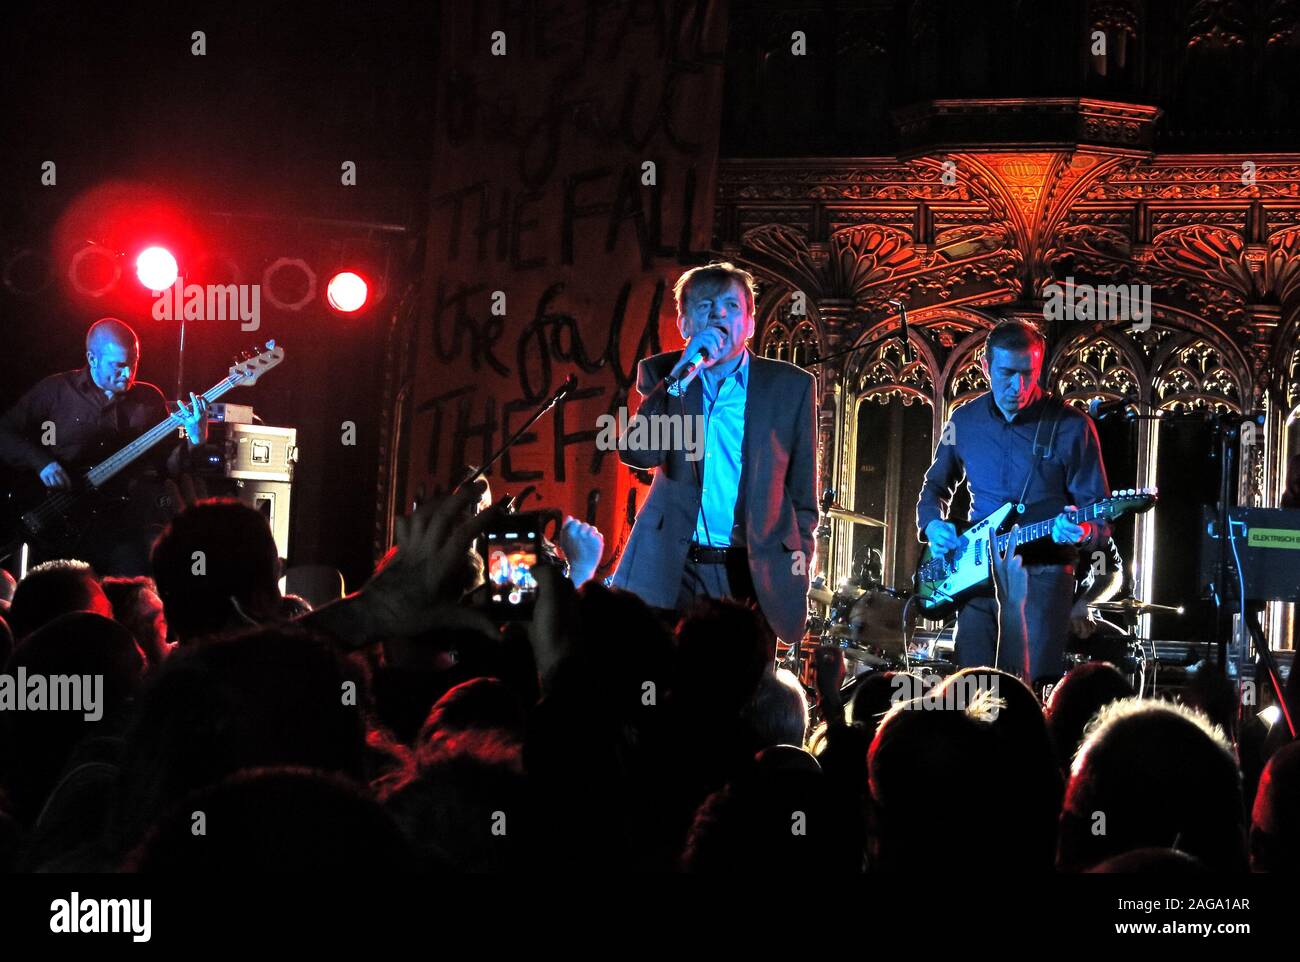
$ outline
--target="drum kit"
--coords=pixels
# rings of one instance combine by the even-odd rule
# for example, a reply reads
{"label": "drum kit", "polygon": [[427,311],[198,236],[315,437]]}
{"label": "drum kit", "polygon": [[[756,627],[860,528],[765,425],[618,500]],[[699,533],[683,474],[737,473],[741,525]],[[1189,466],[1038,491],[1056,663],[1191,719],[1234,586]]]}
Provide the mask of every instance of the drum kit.
{"label": "drum kit", "polygon": [[[838,647],[845,661],[845,690],[872,671],[896,671],[945,676],[959,670],[952,656],[955,629],[951,623],[930,630],[919,626],[918,610],[910,603],[911,593],[882,585],[879,552],[869,548],[866,563],[852,565],[852,575],[833,590],[820,577],[814,581],[808,593],[809,613],[807,632],[799,645],[781,645],[781,664],[795,673],[810,692],[816,693],[815,654],[823,647]],[[1148,672],[1156,665],[1154,646],[1138,636],[1135,626],[1140,615],[1156,613],[1182,614],[1184,608],[1148,603],[1134,597],[1120,600],[1090,602],[1095,630],[1086,638],[1072,637],[1067,645],[1064,670],[1089,661],[1110,661],[1124,674],[1139,697],[1146,693]],[[823,506],[823,524],[828,516],[883,529],[884,521],[830,503]]]}
{"label": "drum kit", "polygon": [[1095,615],[1093,632],[1086,637],[1071,636],[1067,645],[1065,660],[1067,669],[1088,662],[1100,661],[1109,662],[1119,669],[1139,698],[1147,694],[1147,681],[1149,671],[1152,684],[1150,694],[1154,694],[1155,669],[1157,661],[1154,643],[1139,636],[1136,629],[1137,619],[1142,615],[1158,613],[1183,614],[1184,608],[1145,602],[1135,597],[1117,600],[1089,602],[1088,607]]}
{"label": "drum kit", "polygon": [[[870,549],[865,564],[853,564],[853,575],[833,590],[819,577],[810,587],[808,630],[801,644],[786,647],[783,665],[796,673],[807,689],[815,692],[815,652],[824,647],[838,647],[845,661],[845,689],[851,688],[863,675],[873,671],[906,671],[919,674],[951,674],[957,670],[953,661],[940,656],[944,637],[951,638],[952,631],[919,631],[917,615],[909,603],[912,594],[882,585],[879,552]],[[824,518],[837,518],[868,526],[885,528],[884,521],[831,504],[824,506]]]}

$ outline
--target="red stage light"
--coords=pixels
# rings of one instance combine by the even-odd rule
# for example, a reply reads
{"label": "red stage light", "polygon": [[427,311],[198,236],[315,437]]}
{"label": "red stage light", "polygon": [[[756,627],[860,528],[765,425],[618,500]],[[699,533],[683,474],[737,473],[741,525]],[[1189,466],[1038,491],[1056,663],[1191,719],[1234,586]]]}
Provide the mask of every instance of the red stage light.
{"label": "red stage light", "polygon": [[141,252],[136,261],[137,276],[142,284],[151,291],[159,292],[169,289],[178,277],[178,265],[174,256],[163,247],[150,247]]}
{"label": "red stage light", "polygon": [[331,307],[343,313],[354,313],[364,307],[368,299],[369,292],[367,282],[358,274],[348,271],[343,271],[332,276],[327,284],[327,299]]}

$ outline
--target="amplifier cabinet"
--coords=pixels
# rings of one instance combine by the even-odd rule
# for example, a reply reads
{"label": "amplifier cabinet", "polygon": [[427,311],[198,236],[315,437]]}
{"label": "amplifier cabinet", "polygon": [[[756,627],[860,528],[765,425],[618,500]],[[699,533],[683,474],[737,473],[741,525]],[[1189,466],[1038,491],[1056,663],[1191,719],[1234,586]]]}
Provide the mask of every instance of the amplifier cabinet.
{"label": "amplifier cabinet", "polygon": [[293,470],[298,456],[295,428],[274,427],[226,422],[221,428],[225,447],[225,475],[232,479],[292,482]]}

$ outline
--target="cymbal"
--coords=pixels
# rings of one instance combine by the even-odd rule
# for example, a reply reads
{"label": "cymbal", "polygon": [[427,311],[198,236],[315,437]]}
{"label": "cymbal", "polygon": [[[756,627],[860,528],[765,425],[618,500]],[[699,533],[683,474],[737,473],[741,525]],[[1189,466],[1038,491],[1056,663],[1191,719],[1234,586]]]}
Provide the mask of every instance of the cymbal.
{"label": "cymbal", "polygon": [[1182,606],[1170,606],[1144,602],[1139,599],[1132,598],[1116,601],[1090,602],[1087,607],[1100,612],[1138,615],[1161,612],[1181,615],[1185,612]]}
{"label": "cymbal", "polygon": [[837,504],[832,504],[827,510],[827,514],[833,517],[852,522],[877,527],[886,527],[885,521],[864,514],[848,510]]}

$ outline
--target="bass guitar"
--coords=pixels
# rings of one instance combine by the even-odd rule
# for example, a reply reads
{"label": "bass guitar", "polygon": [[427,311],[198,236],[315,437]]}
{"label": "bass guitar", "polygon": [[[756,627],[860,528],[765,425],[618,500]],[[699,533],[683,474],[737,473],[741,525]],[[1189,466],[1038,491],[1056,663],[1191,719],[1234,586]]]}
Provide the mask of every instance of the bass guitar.
{"label": "bass guitar", "polygon": [[[104,486],[150,450],[176,432],[179,422],[172,416],[156,425],[103,461],[90,469],[76,482],[71,490],[46,492],[36,505],[18,514],[12,539],[0,546],[0,561],[6,560],[25,543],[36,544],[75,556],[75,545],[97,516],[114,508],[113,502],[103,492]],[[235,388],[253,385],[269,370],[281,363],[285,352],[273,341],[268,341],[263,349],[243,354],[229,369],[228,375],[201,395],[210,403]]]}

